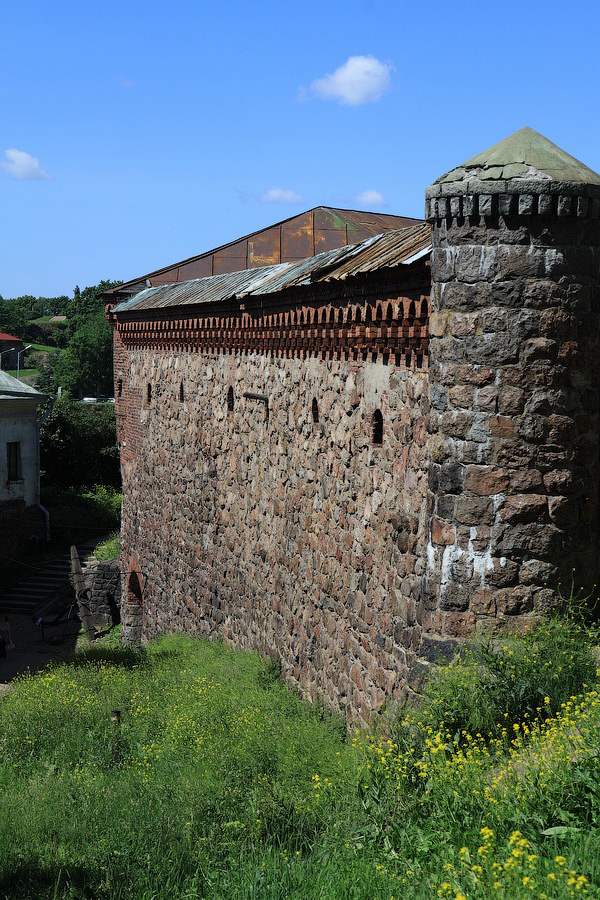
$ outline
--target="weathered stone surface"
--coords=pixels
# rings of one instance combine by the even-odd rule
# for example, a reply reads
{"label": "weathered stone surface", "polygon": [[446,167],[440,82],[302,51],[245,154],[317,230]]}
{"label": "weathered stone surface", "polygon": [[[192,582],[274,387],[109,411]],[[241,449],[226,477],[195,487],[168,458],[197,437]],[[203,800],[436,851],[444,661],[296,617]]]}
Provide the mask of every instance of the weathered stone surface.
{"label": "weathered stone surface", "polygon": [[509,475],[507,471],[493,466],[477,466],[471,465],[466,467],[466,471],[464,485],[465,489],[475,494],[489,496],[504,492],[508,488],[509,482]]}
{"label": "weathered stone surface", "polygon": [[[469,603],[479,632],[494,615],[509,615],[519,625],[538,608],[537,594],[556,579],[558,567],[569,557],[581,573],[598,575],[600,554],[598,522],[600,459],[598,441],[599,375],[597,367],[598,314],[590,314],[598,294],[600,228],[581,225],[591,207],[580,203],[562,185],[552,197],[546,194],[549,184],[520,183],[515,197],[499,175],[490,181],[490,166],[476,182],[469,171],[468,189],[477,218],[433,220],[433,246],[443,248],[443,256],[432,255],[433,294],[453,342],[440,341],[433,334],[430,349],[430,391],[439,380],[448,389],[449,410],[428,422],[439,463],[463,465],[463,492],[451,503],[437,495],[430,504],[447,525],[455,525],[455,542],[441,545],[428,558],[425,590],[439,594],[444,628],[456,628]],[[579,562],[584,549],[592,554],[585,566]],[[443,260],[442,278],[438,284],[437,260]],[[456,179],[446,185],[459,196]],[[475,386],[474,397],[466,388]]]}
{"label": "weathered stone surface", "polygon": [[491,524],[494,519],[493,503],[491,499],[483,498],[479,497],[475,498],[464,496],[460,496],[456,501],[454,512],[456,521],[468,525]]}
{"label": "weathered stone surface", "polygon": [[431,532],[431,537],[432,543],[442,545],[453,545],[456,539],[455,529],[453,525],[442,521],[435,517],[432,519]]}
{"label": "weathered stone surface", "polygon": [[[124,582],[133,553],[143,574],[143,602],[131,606],[144,638],[159,631],[186,630],[222,635],[227,643],[279,654],[284,674],[309,694],[318,692],[331,705],[360,718],[376,699],[380,702],[392,671],[404,686],[408,668],[403,654],[416,652],[424,628],[416,622],[415,602],[419,599],[427,535],[425,501],[428,479],[425,442],[420,438],[429,403],[424,372],[364,361],[280,359],[257,355],[218,355],[133,349],[117,361],[130,395],[125,414],[117,401],[122,451],[125,504],[123,535]],[[442,465],[438,473],[439,484],[461,490],[461,467]],[[377,447],[371,442],[373,409],[383,410],[385,442]],[[262,404],[242,393],[269,394],[269,419]],[[149,406],[144,402],[148,382],[160,387]],[[454,527],[440,523],[439,539],[448,540]],[[313,422],[312,397],[319,403],[319,427]],[[227,410],[228,387],[234,390],[234,410]],[[186,400],[179,400],[182,378]],[[424,629],[435,629],[433,618]]]}
{"label": "weathered stone surface", "polygon": [[543,518],[547,508],[547,499],[545,495],[527,494],[507,496],[503,504],[500,513],[501,520],[509,523],[536,521]]}
{"label": "weathered stone surface", "polygon": [[119,559],[100,561],[92,558],[83,569],[83,577],[85,593],[83,601],[88,607],[90,612],[92,621],[97,630],[101,631],[120,622],[121,590],[121,575]]}

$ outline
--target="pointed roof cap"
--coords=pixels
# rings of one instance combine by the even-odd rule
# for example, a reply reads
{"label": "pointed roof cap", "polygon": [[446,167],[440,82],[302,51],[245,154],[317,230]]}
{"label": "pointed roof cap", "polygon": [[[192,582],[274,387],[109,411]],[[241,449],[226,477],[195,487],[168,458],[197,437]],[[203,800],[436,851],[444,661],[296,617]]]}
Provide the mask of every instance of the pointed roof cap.
{"label": "pointed roof cap", "polygon": [[432,194],[437,194],[436,186],[443,184],[472,181],[494,182],[503,181],[509,191],[513,189],[505,182],[510,182],[514,187],[523,182],[545,182],[594,185],[600,186],[600,175],[576,159],[533,129],[525,127],[438,178],[429,190],[433,189]]}

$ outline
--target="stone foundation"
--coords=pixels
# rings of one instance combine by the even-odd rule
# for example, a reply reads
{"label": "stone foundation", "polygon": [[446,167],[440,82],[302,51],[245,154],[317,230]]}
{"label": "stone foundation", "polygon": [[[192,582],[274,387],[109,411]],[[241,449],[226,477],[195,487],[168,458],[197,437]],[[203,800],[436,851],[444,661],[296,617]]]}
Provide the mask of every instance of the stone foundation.
{"label": "stone foundation", "polygon": [[84,588],[87,592],[85,601],[90,611],[93,624],[97,631],[103,631],[108,628],[119,623],[121,599],[120,566],[119,558],[112,560],[102,561],[93,559],[82,569]]}

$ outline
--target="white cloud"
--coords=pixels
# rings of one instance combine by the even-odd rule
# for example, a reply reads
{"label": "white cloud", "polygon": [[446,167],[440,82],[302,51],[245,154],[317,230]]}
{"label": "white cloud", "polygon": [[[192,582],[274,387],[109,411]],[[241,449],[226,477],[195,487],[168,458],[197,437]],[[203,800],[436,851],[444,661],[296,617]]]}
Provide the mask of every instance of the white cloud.
{"label": "white cloud", "polygon": [[120,86],[124,88],[131,88],[136,85],[136,81],[131,78],[123,78],[123,77],[118,79]]}
{"label": "white cloud", "polygon": [[291,189],[271,188],[259,197],[261,203],[272,203],[295,204],[302,202],[302,198],[298,193]]}
{"label": "white cloud", "polygon": [[8,149],[4,151],[5,161],[0,161],[0,168],[4,170],[8,175],[17,180],[38,179],[48,179],[52,177],[40,167],[39,160],[26,152],[13,149]]}
{"label": "white cloud", "polygon": [[336,99],[346,105],[358,105],[378,101],[384,93],[390,89],[391,81],[390,76],[394,65],[381,62],[372,56],[352,56],[332,73],[312,82],[311,87],[312,92],[322,99]]}
{"label": "white cloud", "polygon": [[368,208],[371,208],[379,206],[386,206],[387,202],[383,196],[379,191],[369,189],[360,193],[356,198],[356,202]]}

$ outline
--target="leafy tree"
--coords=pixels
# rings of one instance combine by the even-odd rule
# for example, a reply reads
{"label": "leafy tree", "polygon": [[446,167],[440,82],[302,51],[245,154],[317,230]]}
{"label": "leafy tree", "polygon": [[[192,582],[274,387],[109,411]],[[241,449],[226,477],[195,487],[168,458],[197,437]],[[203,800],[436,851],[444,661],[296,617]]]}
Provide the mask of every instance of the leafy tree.
{"label": "leafy tree", "polygon": [[104,315],[103,292],[120,282],[103,280],[98,285],[87,287],[81,291],[76,290],[74,299],[70,302],[70,312],[64,339],[66,345],[64,350],[44,366],[38,379],[38,387],[49,393],[56,393],[60,386],[72,396],[93,395],[111,395],[113,383],[112,331]]}
{"label": "leafy tree", "polygon": [[114,406],[108,403],[100,404],[84,404],[61,397],[54,405],[52,412],[41,427],[40,448],[40,457],[42,472],[42,483],[62,488],[77,487],[90,487],[99,483],[119,488],[120,484],[119,456],[117,448]]}
{"label": "leafy tree", "polygon": [[80,325],[73,333],[65,350],[59,355],[54,370],[56,383],[73,396],[80,395],[112,395],[113,375],[113,349],[111,329],[102,312],[97,312],[88,318],[83,318]]}
{"label": "leafy tree", "polygon": [[24,331],[28,321],[28,316],[26,310],[18,304],[11,300],[0,298],[0,331],[19,337]]}

